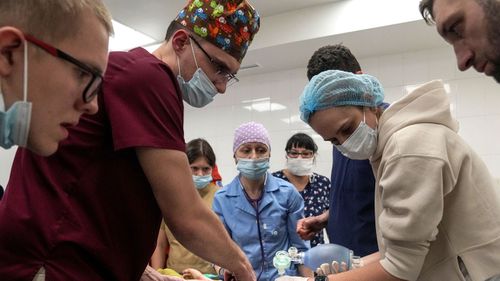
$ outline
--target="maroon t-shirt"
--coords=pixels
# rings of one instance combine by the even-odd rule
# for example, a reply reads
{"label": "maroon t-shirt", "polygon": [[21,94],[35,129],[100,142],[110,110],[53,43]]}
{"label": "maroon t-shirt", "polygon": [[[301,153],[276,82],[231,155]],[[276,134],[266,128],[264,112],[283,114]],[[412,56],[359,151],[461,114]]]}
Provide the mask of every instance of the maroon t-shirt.
{"label": "maroon t-shirt", "polygon": [[150,147],[185,151],[183,132],[183,102],[174,74],[166,65],[143,49],[138,48],[128,52],[111,52],[102,93],[98,96],[99,112],[95,115],[82,117],[77,127],[71,129],[69,138],[62,142],[57,153],[47,158],[37,156],[25,149],[19,149],[16,155],[6,192],[0,204],[0,280],[31,280],[41,266],[46,267],[46,280],[138,280],[153,252],[161,220],[161,213],[151,189],[138,161],[135,147]]}

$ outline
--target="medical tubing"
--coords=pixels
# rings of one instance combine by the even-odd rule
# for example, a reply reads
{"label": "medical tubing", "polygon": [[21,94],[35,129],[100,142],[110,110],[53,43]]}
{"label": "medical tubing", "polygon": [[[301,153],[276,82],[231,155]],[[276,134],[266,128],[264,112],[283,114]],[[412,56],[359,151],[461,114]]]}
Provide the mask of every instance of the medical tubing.
{"label": "medical tubing", "polygon": [[258,236],[261,252],[261,270],[258,276],[257,277],[257,281],[261,279],[260,278],[264,270],[265,255],[264,250],[262,239],[262,236],[260,226],[260,213],[258,209],[258,207],[259,203],[263,196],[264,192],[262,190],[262,192],[258,199],[251,199],[244,188],[242,186],[242,189],[246,198],[250,204],[254,209],[256,212],[256,216],[258,231]]}

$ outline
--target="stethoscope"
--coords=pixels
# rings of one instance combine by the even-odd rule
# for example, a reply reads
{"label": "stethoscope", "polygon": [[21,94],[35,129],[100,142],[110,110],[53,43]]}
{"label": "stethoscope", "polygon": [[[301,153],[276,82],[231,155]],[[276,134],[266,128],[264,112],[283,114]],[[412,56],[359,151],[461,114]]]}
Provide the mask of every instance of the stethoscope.
{"label": "stethoscope", "polygon": [[[240,180],[240,185],[247,200],[254,209],[256,213],[256,219],[258,230],[258,235],[261,252],[261,269],[259,274],[256,280],[260,280],[260,278],[264,270],[265,255],[260,225],[260,218],[259,203],[262,199],[264,194],[264,190],[263,189],[259,198],[255,199],[250,198],[250,197],[244,188]],[[267,173],[265,176],[264,185],[267,180]]]}

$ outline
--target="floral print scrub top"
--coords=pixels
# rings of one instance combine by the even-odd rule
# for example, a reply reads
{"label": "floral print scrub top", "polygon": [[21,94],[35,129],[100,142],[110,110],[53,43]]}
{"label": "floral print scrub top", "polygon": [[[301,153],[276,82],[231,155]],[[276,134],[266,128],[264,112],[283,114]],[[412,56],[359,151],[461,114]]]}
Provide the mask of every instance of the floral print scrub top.
{"label": "floral print scrub top", "polygon": [[[305,217],[315,216],[319,215],[328,210],[329,206],[330,181],[327,177],[314,173],[310,177],[308,184],[305,187],[303,191],[298,191],[304,200],[304,213]],[[311,248],[319,244],[323,244],[324,242],[323,232],[321,231],[310,240]],[[273,172],[273,176],[289,181],[281,169],[280,171]]]}

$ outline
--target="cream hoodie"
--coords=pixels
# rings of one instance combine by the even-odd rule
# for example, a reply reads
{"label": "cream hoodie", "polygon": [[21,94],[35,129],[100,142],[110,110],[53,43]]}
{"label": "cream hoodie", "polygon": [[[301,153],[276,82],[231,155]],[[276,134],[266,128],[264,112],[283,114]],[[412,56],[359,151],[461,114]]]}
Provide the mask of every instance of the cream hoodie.
{"label": "cream hoodie", "polygon": [[[500,193],[482,160],[457,133],[458,124],[451,115],[449,101],[441,81],[432,81],[418,88],[390,106],[382,115],[379,121],[378,147],[371,160],[376,178],[375,207],[377,226],[377,237],[382,258],[381,264],[390,274],[405,280],[445,281],[456,280],[475,280],[482,281],[491,276],[500,273]],[[463,278],[467,271],[470,279]]]}

